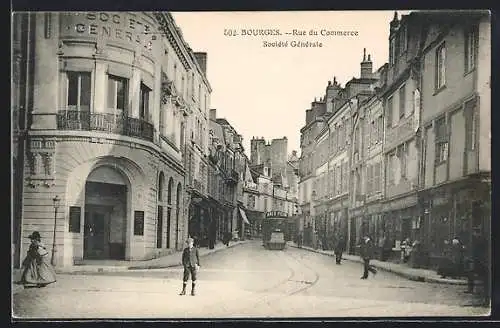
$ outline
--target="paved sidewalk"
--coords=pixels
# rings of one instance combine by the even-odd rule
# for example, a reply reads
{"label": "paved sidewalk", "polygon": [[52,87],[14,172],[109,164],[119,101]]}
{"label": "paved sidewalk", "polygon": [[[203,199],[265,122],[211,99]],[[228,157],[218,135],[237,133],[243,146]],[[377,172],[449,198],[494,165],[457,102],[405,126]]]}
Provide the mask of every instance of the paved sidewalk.
{"label": "paved sidewalk", "polygon": [[[376,260],[371,260],[369,263],[378,269],[390,272],[404,277],[410,280],[426,282],[456,285],[467,285],[467,280],[463,279],[451,279],[441,278],[436,272],[432,270],[411,268],[406,265]],[[334,252],[310,248],[302,245],[302,249],[330,256],[334,256]],[[345,260],[361,263],[363,262],[359,256],[343,254],[342,258]],[[299,248],[295,243],[288,244],[292,247]]]}
{"label": "paved sidewalk", "polygon": [[[167,255],[150,260],[138,261],[109,261],[105,260],[99,261],[93,261],[92,264],[75,265],[70,267],[56,267],[56,273],[69,274],[77,274],[99,272],[122,272],[137,269],[156,269],[165,268],[182,265],[181,261],[182,251],[177,251]],[[220,243],[216,244],[214,249],[209,249],[205,247],[199,249],[199,253],[201,257],[236,246],[247,243],[248,241],[231,241],[228,247]],[[20,277],[21,273],[20,269],[12,269],[13,282]]]}
{"label": "paved sidewalk", "polygon": [[[161,257],[154,259],[146,261],[139,261],[132,263],[128,266],[128,270],[141,269],[154,269],[165,268],[182,265],[182,251],[178,251],[167,256]],[[249,241],[245,240],[246,241],[234,241],[230,242],[229,246],[219,243],[215,245],[214,249],[203,248],[199,248],[199,253],[200,257],[201,257],[223,250],[243,244],[247,243]],[[200,264],[203,265],[203,263]]]}

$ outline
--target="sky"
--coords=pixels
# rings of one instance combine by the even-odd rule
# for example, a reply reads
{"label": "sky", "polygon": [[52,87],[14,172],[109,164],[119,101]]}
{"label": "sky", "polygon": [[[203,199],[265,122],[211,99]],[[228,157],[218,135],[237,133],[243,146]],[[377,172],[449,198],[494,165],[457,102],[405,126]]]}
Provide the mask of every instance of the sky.
{"label": "sky", "polygon": [[[388,49],[389,24],[394,15],[394,11],[316,11],[300,12],[289,11],[285,12],[174,12],[173,16],[182,33],[185,40],[195,52],[207,52],[207,77],[212,88],[210,107],[217,109],[217,117],[225,118],[243,136],[245,151],[250,156],[250,140],[254,137],[263,137],[269,141],[274,138],[288,137],[288,154],[293,150],[300,152],[300,130],[305,124],[305,110],[310,108],[312,100],[323,96],[328,82],[334,78],[343,86],[353,77],[359,77],[364,47],[371,56],[374,71],[388,61]],[[272,29],[281,31],[282,36],[242,36],[242,30]],[[321,36],[321,30],[332,31],[357,31],[357,36]],[[292,41],[322,42],[322,47],[292,47]],[[288,47],[264,47],[264,42],[288,41]],[[236,30],[237,36],[226,35],[225,30]],[[311,30],[316,31],[318,35],[308,35]],[[399,17],[409,11],[398,11]],[[307,35],[299,35],[302,30]]]}

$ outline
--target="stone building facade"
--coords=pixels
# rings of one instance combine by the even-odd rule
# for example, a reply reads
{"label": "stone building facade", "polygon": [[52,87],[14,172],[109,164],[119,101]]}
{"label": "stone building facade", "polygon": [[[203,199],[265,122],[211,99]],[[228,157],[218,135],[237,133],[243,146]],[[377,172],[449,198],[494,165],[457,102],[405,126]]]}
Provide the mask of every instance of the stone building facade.
{"label": "stone building facade", "polygon": [[420,65],[422,94],[421,98],[420,133],[422,141],[422,162],[420,188],[420,211],[422,239],[429,247],[431,266],[435,265],[444,254],[444,240],[458,237],[466,247],[470,246],[473,229],[479,228],[485,238],[489,239],[491,220],[491,45],[491,30],[490,15],[486,12],[453,13],[427,14],[422,17],[426,22],[426,37],[422,43],[422,54]]}
{"label": "stone building facade", "polygon": [[243,205],[244,201],[243,191],[245,171],[248,165],[243,146],[243,141],[242,137],[226,119],[217,117],[216,109],[210,109],[210,130],[209,134],[210,142],[210,152],[209,156],[210,166],[209,184],[211,203],[211,219],[214,225],[214,233],[217,240],[222,240],[225,233],[232,233],[238,230],[239,238],[244,238],[245,224],[249,224]]}
{"label": "stone building facade", "polygon": [[407,239],[416,240],[418,232],[418,188],[420,148],[417,137],[419,101],[421,92],[418,67],[415,59],[419,52],[420,38],[419,27],[409,23],[409,16],[404,16],[400,21],[396,15],[390,24],[389,47],[389,59],[386,83],[382,96],[385,109],[385,135],[383,149],[385,165],[385,188],[382,209],[384,217],[384,229],[386,236],[397,249],[396,241],[401,241]]}
{"label": "stone building facade", "polygon": [[288,146],[288,141],[286,137],[273,139],[269,143],[262,137],[258,138],[254,137],[251,140],[251,152],[250,157],[251,165],[258,165],[263,164],[272,171],[271,175],[275,181],[275,183],[281,183],[278,181],[286,179],[287,174],[288,152],[287,154]]}
{"label": "stone building facade", "polygon": [[[194,124],[194,109],[205,113],[211,87],[169,13],[153,13],[103,12],[69,13],[33,13],[17,14],[15,19],[20,61],[18,79],[14,80],[13,90],[24,90],[15,100],[14,109],[25,118],[23,161],[18,160],[16,180],[22,187],[15,196],[17,209],[14,219],[17,258],[26,252],[29,241],[26,237],[35,230],[39,231],[45,243],[54,250],[57,266],[69,266],[88,259],[148,259],[182,246],[188,234],[188,212],[189,200],[186,196],[185,136],[201,134],[204,128]],[[61,201],[56,213],[52,199],[57,195]],[[192,92],[198,82],[203,92]]]}
{"label": "stone building facade", "polygon": [[[336,103],[329,106],[321,98],[320,110],[306,110],[306,126],[301,129],[301,143],[299,199],[303,209],[302,220],[316,221],[315,230],[322,226],[318,220],[327,220],[323,233],[328,236],[328,215],[335,222],[335,215],[344,196],[342,166],[337,164],[347,158],[350,185],[345,198],[347,229],[333,225],[333,230],[347,236],[349,250],[352,254],[362,235],[370,235],[380,249],[385,248],[398,258],[401,242],[407,238],[421,243],[419,266],[435,267],[446,254],[446,241],[456,237],[470,250],[472,231],[478,228],[487,240],[490,233],[491,215],[491,131],[489,123],[491,119],[491,26],[489,13],[480,11],[454,11],[436,12],[418,11],[399,18],[397,12],[389,25],[389,61],[372,74],[369,57],[361,62],[361,78],[352,80],[331,99]],[[342,112],[348,113],[351,123],[346,136],[340,127]],[[312,130],[313,123],[319,122],[320,129]],[[346,141],[342,138],[349,138],[344,149],[338,147]],[[328,138],[330,145],[325,147]]]}

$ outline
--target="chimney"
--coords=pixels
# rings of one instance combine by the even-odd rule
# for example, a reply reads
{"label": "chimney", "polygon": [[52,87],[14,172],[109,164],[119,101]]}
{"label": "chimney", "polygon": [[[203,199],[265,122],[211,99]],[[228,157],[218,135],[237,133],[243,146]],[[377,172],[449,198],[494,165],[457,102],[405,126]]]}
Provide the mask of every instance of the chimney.
{"label": "chimney", "polygon": [[206,70],[207,66],[207,53],[205,52],[194,52],[194,55],[204,75],[206,76],[207,74]]}
{"label": "chimney", "polygon": [[368,58],[366,58],[366,48],[364,48],[363,53],[363,60],[361,63],[361,69],[360,78],[363,79],[372,78],[373,65],[372,63],[370,54],[368,54]]}
{"label": "chimney", "polygon": [[209,114],[209,119],[215,121],[216,119],[216,109],[210,109]]}

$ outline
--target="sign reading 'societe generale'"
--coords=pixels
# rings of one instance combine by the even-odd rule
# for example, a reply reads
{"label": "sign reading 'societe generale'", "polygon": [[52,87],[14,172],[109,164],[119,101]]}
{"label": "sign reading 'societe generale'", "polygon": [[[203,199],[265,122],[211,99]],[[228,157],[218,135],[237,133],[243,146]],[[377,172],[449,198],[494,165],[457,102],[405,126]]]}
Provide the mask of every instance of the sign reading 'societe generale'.
{"label": "sign reading 'societe generale'", "polygon": [[134,46],[141,45],[147,50],[152,50],[153,41],[157,36],[151,33],[153,32],[152,24],[144,19],[141,14],[137,14],[116,12],[93,12],[89,13],[61,13],[61,37],[91,37],[107,39],[124,43],[130,43]]}

